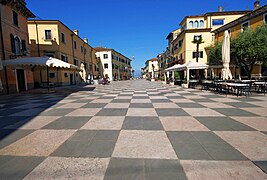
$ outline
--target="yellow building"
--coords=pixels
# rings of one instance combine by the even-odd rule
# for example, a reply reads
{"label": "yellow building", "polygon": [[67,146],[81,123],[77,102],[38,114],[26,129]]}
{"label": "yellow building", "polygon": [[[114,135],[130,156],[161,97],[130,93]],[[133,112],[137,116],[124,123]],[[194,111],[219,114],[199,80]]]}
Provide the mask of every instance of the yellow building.
{"label": "yellow building", "polygon": [[[254,10],[247,14],[229,23],[228,23],[221,27],[211,32],[215,34],[215,41],[218,42],[222,42],[223,40],[224,35],[224,31],[228,30],[230,32],[231,38],[235,37],[245,29],[247,28],[251,29],[255,29],[257,27],[261,26],[265,23],[267,23],[267,5],[260,7],[259,2],[260,1],[256,1],[254,4]],[[251,75],[256,78],[261,77],[263,72],[267,71],[267,67],[264,67],[260,64],[256,64],[254,67]],[[242,70],[242,68],[238,70],[233,68],[235,67],[231,67],[232,74],[237,77],[237,72],[241,73],[241,76],[245,76],[245,71]],[[215,75],[217,75],[220,73],[221,67],[217,67],[217,69],[215,65],[214,71],[215,69]],[[267,74],[263,74],[266,76]]]}
{"label": "yellow building", "polygon": [[0,93],[13,93],[25,91],[34,88],[33,74],[30,67],[20,66],[2,66],[3,62],[9,59],[13,59],[17,58],[30,56],[28,37],[27,18],[31,18],[35,17],[33,13],[26,7],[26,2],[23,0],[4,0],[0,2],[0,82]]}
{"label": "yellow building", "polygon": [[178,64],[183,64],[189,61],[196,61],[196,44],[192,43],[195,36],[201,36],[204,42],[199,45],[199,53],[198,58],[199,56],[198,62],[207,64],[207,52],[205,51],[205,47],[209,46],[214,43],[215,38],[212,31],[250,12],[251,11],[222,11],[221,5],[218,12],[210,12],[202,15],[186,16],[184,18],[179,25],[180,25],[180,33],[177,35],[174,33],[169,34],[167,38],[169,42],[169,46],[171,59],[169,63],[169,67]]}
{"label": "yellow building", "polygon": [[[31,50],[31,56],[37,57],[44,56],[54,57],[62,60],[71,64],[81,67],[82,62],[85,66],[86,74],[88,78],[99,75],[98,61],[95,55],[96,51],[88,43],[88,39],[86,38],[82,39],[79,35],[78,30],[71,30],[59,20],[29,20],[28,22],[29,38]],[[50,76],[49,80],[57,86],[77,84],[82,82],[79,72],[73,70],[59,69],[55,69],[51,69],[49,75]],[[35,83],[40,85],[47,81],[46,76],[46,71],[42,70],[43,71],[34,71]]]}

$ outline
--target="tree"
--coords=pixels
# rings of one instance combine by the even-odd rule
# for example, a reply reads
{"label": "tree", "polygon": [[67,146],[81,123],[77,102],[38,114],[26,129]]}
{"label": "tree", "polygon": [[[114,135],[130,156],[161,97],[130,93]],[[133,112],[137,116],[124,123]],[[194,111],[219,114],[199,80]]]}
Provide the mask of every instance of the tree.
{"label": "tree", "polygon": [[222,63],[222,43],[217,43],[216,41],[215,45],[209,47],[208,56],[209,65],[221,65]]}
{"label": "tree", "polygon": [[247,29],[240,33],[237,37],[232,39],[231,42],[231,60],[233,60],[238,65],[243,67],[247,74],[249,79],[251,78],[251,75],[254,65],[258,62],[265,64],[267,63],[267,32],[267,25],[262,25],[264,26],[261,26],[251,30]]}
{"label": "tree", "polygon": [[[249,79],[251,79],[251,75],[254,65],[259,62],[260,63],[267,64],[267,45],[266,47],[267,41],[267,25],[263,25],[263,26],[258,27],[255,29],[249,30],[251,29],[247,29],[240,33],[235,37],[231,39],[230,48],[230,53],[231,59],[230,63],[240,67],[243,67],[247,74]],[[222,63],[222,43],[217,43],[213,46],[209,48],[209,64],[212,65],[221,65]]]}

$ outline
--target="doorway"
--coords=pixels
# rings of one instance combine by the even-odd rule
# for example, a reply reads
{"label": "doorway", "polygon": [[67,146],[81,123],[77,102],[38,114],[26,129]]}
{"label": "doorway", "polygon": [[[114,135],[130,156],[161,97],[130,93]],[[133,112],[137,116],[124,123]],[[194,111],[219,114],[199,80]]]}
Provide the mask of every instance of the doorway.
{"label": "doorway", "polygon": [[74,76],[71,72],[70,77],[70,85],[73,85],[74,83],[74,79],[73,81],[74,77]]}
{"label": "doorway", "polygon": [[17,69],[16,72],[17,76],[18,90],[19,92],[24,91],[26,91],[25,78],[25,74],[23,69]]}

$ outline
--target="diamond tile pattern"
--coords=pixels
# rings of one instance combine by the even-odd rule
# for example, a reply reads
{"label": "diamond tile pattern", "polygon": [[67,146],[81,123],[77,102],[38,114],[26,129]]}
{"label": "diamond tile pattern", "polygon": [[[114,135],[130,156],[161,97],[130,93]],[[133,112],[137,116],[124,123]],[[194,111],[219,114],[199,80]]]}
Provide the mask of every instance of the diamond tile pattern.
{"label": "diamond tile pattern", "polygon": [[163,85],[159,82],[151,82],[144,80],[135,80],[133,81],[118,81],[106,86],[99,85],[82,87],[74,86],[59,89],[57,93],[49,94],[27,93],[0,97],[0,177],[4,179],[111,179],[227,179],[267,179],[266,169],[267,155],[267,96],[258,94],[247,97],[226,96],[196,89],[184,89],[178,86]]}

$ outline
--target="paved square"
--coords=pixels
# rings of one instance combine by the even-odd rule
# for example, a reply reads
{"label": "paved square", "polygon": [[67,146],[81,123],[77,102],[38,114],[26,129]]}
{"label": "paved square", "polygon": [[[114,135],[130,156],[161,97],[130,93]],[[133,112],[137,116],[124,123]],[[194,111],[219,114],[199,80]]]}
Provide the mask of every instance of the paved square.
{"label": "paved square", "polygon": [[128,81],[115,81],[108,85],[71,86],[55,88],[55,93],[45,94],[31,91],[19,94],[0,96],[0,178],[5,179],[114,179],[142,179],[146,180],[165,179],[267,179],[267,97],[262,94],[253,94],[248,97],[217,94],[209,91],[196,89],[185,89],[178,86],[165,85],[158,81],[154,82],[143,80],[132,80]]}

